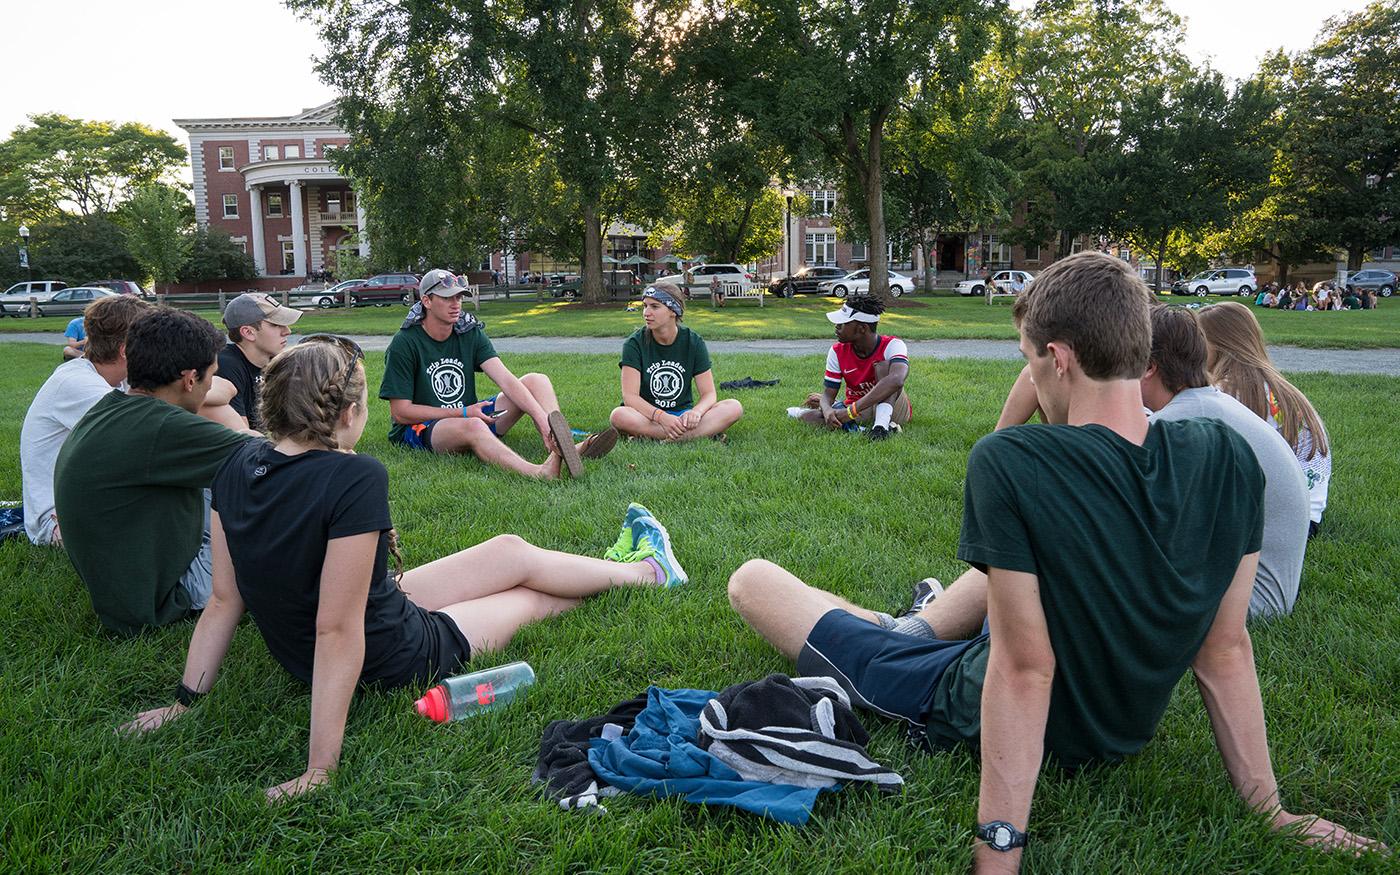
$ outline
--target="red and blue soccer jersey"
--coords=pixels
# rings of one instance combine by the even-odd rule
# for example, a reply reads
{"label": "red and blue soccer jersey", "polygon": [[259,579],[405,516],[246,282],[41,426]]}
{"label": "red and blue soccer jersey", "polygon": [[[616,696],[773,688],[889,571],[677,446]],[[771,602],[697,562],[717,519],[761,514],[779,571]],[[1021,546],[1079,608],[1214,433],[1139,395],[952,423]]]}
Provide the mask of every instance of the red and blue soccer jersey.
{"label": "red and blue soccer jersey", "polygon": [[846,387],[845,402],[847,406],[858,401],[878,383],[876,365],[883,362],[908,362],[907,345],[899,338],[881,335],[873,353],[868,358],[861,358],[848,343],[833,343],[827,357],[824,380],[828,387],[839,388],[843,381]]}

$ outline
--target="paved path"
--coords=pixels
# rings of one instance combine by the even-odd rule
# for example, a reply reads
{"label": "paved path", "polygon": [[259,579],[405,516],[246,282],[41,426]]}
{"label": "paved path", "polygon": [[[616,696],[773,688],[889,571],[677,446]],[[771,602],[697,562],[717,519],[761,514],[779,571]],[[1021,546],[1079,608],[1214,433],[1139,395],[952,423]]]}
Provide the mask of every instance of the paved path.
{"label": "paved path", "polygon": [[[1356,350],[1314,349],[1286,346],[1270,346],[1269,351],[1274,363],[1285,371],[1296,372],[1316,371],[1400,376],[1400,348]],[[580,337],[492,337],[493,346],[502,354],[567,353],[619,355],[624,338]],[[1019,360],[1021,356],[1015,342],[1007,340],[924,340],[907,342],[912,357],[941,359],[962,358]],[[831,342],[830,339],[706,341],[711,354],[736,353],[755,353],[818,357],[824,355]],[[62,345],[64,338],[57,333],[0,333],[0,342],[36,342]],[[364,349],[381,351],[387,347],[390,335],[354,336]]]}

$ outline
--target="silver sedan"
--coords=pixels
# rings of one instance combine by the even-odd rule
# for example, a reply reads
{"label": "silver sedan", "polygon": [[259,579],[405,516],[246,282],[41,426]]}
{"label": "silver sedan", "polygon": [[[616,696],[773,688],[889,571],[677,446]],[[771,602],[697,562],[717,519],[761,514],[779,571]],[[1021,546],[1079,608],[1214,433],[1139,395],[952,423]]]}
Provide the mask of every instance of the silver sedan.
{"label": "silver sedan", "polygon": [[[87,306],[96,300],[117,295],[117,293],[105,288],[88,287],[76,287],[60,290],[44,300],[42,295],[35,295],[37,312],[39,316],[82,315]],[[29,294],[0,296],[0,310],[7,316],[23,317],[29,315]]]}

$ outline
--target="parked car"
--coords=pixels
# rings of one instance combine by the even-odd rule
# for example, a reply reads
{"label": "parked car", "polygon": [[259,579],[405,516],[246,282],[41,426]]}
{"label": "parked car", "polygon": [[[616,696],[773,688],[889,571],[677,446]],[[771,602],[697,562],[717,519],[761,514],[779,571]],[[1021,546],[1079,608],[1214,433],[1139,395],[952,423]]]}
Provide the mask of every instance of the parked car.
{"label": "parked car", "polygon": [[[819,281],[817,288],[819,293],[833,295],[839,298],[867,294],[869,290],[870,269],[862,269],[848,273],[840,279]],[[900,297],[907,291],[912,291],[913,279],[889,270],[889,289],[892,297]]]}
{"label": "parked car", "polygon": [[1350,275],[1346,281],[1346,286],[1357,290],[1368,289],[1375,291],[1380,297],[1389,297],[1394,294],[1397,283],[1397,274],[1389,270],[1377,269],[1360,270]]}
{"label": "parked car", "polygon": [[16,283],[7,289],[1,297],[7,297],[13,295],[23,295],[27,297],[31,295],[44,301],[55,292],[68,287],[65,282],[53,280],[29,281]]}
{"label": "parked car", "polygon": [[399,303],[410,305],[414,303],[420,278],[413,274],[381,274],[362,281],[349,288],[352,306],[370,305],[383,306]]}
{"label": "parked car", "polygon": [[[603,280],[605,288],[610,290],[615,289],[627,288],[631,294],[638,293],[642,285],[640,278],[635,274],[629,271],[604,271]],[[549,287],[552,297],[573,301],[580,295],[583,283],[582,277],[576,277],[567,281]]]}
{"label": "parked car", "polygon": [[1193,295],[1204,297],[1209,294],[1224,295],[1252,295],[1258,287],[1253,269],[1246,268],[1223,268],[1203,271],[1188,279],[1178,280],[1172,284],[1172,295]]}
{"label": "parked car", "polygon": [[312,291],[293,289],[288,296],[288,304],[295,307],[308,307],[313,306],[326,309],[343,304],[343,291],[348,288],[363,284],[368,281],[362,278],[342,281],[328,288]]}
{"label": "parked car", "polygon": [[712,281],[716,279],[721,283],[731,282],[738,283],[743,291],[749,290],[755,282],[755,277],[738,265],[730,263],[698,265],[688,271],[690,279],[686,280],[686,273],[659,276],[655,282],[676,284],[685,289],[688,295],[701,295],[708,294]]}
{"label": "parked car", "polygon": [[97,280],[84,283],[83,287],[96,288],[106,288],[120,294],[130,294],[145,297],[153,297],[136,282],[129,280]]}
{"label": "parked car", "polygon": [[[88,305],[99,298],[118,295],[109,289],[92,287],[73,287],[58,290],[41,303],[36,303],[37,315],[45,316],[68,315],[72,316],[81,315]],[[0,307],[6,315],[20,317],[29,315],[29,294],[20,296],[8,295],[0,298]]]}
{"label": "parked car", "polygon": [[[1022,285],[1022,290],[1029,288],[1035,278],[1030,273],[1018,270],[1002,270],[994,273],[991,278],[991,283],[1004,292],[1012,292],[1015,281],[1019,280]],[[963,280],[955,285],[954,290],[961,296],[983,295],[986,291],[986,279],[980,276]]]}
{"label": "parked car", "polygon": [[776,277],[771,280],[768,287],[769,293],[781,297],[790,298],[797,294],[814,294],[819,292],[818,284],[824,280],[836,280],[844,277],[848,273],[844,268],[829,266],[806,266],[787,277]]}

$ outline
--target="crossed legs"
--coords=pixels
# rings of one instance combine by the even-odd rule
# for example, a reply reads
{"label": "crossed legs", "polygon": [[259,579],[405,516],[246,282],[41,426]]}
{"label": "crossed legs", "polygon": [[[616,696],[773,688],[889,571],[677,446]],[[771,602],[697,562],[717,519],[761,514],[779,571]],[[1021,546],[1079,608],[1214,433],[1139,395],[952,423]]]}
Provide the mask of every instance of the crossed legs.
{"label": "crossed legs", "polygon": [[[833,594],[808,585],[781,567],[766,560],[754,559],[745,563],[731,576],[728,587],[730,603],[748,625],[786,657],[794,661],[819,619],[832,609],[842,609],[873,624],[879,622],[874,612],[855,605]],[[920,615],[943,640],[971,639],[979,632],[986,615],[986,575],[970,568]]]}
{"label": "crossed legs", "polygon": [[660,424],[649,420],[642,413],[625,406],[615,407],[610,416],[610,423],[621,433],[638,437],[679,442],[718,435],[728,430],[743,414],[742,404],[736,399],[725,399],[717,402],[702,416],[700,423],[677,438],[671,439],[666,429]]}
{"label": "crossed legs", "polygon": [[617,586],[656,586],[655,570],[647,562],[619,563],[539,548],[514,535],[505,534],[403,573],[400,585],[407,596],[420,607],[450,615],[475,652],[502,648],[523,625],[573,609],[585,598]]}

